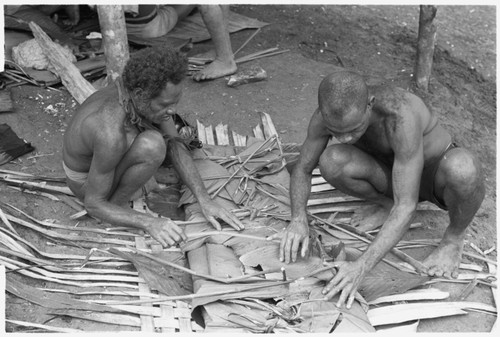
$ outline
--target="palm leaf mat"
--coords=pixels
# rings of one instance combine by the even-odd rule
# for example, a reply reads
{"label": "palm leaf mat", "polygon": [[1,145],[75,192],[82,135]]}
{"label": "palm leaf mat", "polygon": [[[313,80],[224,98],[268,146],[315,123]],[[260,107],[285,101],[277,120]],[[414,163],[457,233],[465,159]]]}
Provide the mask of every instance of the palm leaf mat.
{"label": "palm leaf mat", "polygon": [[[285,227],[290,215],[287,187],[290,180],[284,158],[291,160],[297,155],[298,145],[280,143],[269,115],[262,113],[262,124],[252,130],[264,139],[230,134],[227,126],[213,128],[203,126],[204,139],[198,121],[198,133],[205,146],[192,152],[208,191],[221,204],[235,211],[247,227],[240,233],[226,227],[222,232],[215,231],[201,215],[199,206],[187,190],[181,191],[180,200],[184,205],[186,220],[182,222],[189,240],[178,248],[163,249],[140,231],[112,228],[87,217],[59,222],[36,219],[14,205],[0,204],[0,263],[7,268],[7,291],[12,295],[46,308],[53,317],[69,317],[92,322],[101,328],[128,331],[197,332],[366,332],[393,322],[402,323],[417,319],[463,314],[470,310],[496,312],[495,308],[477,303],[459,301],[447,302],[448,293],[433,291],[425,285],[437,281],[411,273],[397,260],[387,258],[372,271],[360,287],[360,295],[351,310],[335,307],[335,301],[324,302],[320,293],[325,281],[332,277],[331,269],[323,267],[323,261],[355,258],[367,245],[338,226],[349,222],[353,210],[366,202],[343,195],[332,187],[326,188],[324,181],[315,171],[309,212],[329,217],[327,221],[312,221],[311,255],[291,265],[284,265],[277,260],[277,243],[264,239]],[[0,169],[0,179],[11,187],[66,203],[77,212],[81,207],[57,178],[38,177]],[[8,320],[9,324],[52,331],[75,328],[68,320],[26,322]],[[462,283],[496,285],[492,277],[495,272],[485,273],[479,268],[472,274],[461,274]],[[142,197],[133,203],[134,209],[154,214]],[[212,134],[218,145],[206,144],[207,132],[219,130]],[[237,138],[239,146],[220,145],[224,142],[233,143]],[[402,301],[411,301],[410,305],[398,307]]]}

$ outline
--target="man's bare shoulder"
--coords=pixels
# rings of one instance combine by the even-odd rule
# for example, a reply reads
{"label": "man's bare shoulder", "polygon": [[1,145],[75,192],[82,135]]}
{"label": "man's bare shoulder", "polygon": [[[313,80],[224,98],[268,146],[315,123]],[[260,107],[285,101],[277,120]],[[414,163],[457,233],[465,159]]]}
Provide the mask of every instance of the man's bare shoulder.
{"label": "man's bare shoulder", "polygon": [[370,92],[375,96],[374,109],[380,113],[387,116],[396,115],[400,115],[410,111],[414,110],[416,104],[421,104],[422,102],[420,98],[412,93],[402,88],[389,85],[382,85],[370,87]]}
{"label": "man's bare shoulder", "polygon": [[327,130],[326,130],[325,126],[325,122],[321,113],[317,108],[311,117],[308,129],[308,138],[320,138],[328,136]]}

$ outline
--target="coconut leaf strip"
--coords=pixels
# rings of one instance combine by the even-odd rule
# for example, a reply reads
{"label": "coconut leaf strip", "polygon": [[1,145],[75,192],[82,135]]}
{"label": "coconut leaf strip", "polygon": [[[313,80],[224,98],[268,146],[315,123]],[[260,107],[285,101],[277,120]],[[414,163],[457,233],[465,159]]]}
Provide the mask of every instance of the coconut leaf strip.
{"label": "coconut leaf strip", "polygon": [[367,303],[370,305],[374,305],[382,303],[394,302],[403,301],[431,300],[440,300],[448,298],[450,294],[447,292],[434,288],[430,288],[428,289],[423,289],[411,290],[406,292],[402,294],[388,295],[390,296],[383,296],[369,302]]}
{"label": "coconut leaf strip", "polygon": [[66,328],[55,327],[41,324],[27,322],[16,320],[7,319],[4,321],[14,324],[27,327],[31,327],[35,328],[42,329],[49,331],[57,332],[70,333],[79,333],[84,332],[83,330]]}
{"label": "coconut leaf strip", "polygon": [[[160,295],[148,292],[132,291],[127,290],[113,291],[108,290],[102,291],[98,290],[80,291],[72,291],[64,289],[44,288],[36,288],[47,292],[62,293],[70,294],[76,296],[92,296],[96,295],[105,296],[118,296],[137,297],[141,297],[141,296],[145,297],[158,298]],[[98,303],[100,302],[95,302]]]}
{"label": "coconut leaf strip", "polygon": [[9,255],[13,255],[34,263],[50,271],[55,272],[77,272],[83,274],[102,274],[109,275],[114,274],[119,275],[138,276],[138,273],[135,271],[131,271],[115,269],[107,269],[101,268],[97,269],[87,268],[81,268],[81,264],[69,263],[57,263],[47,260],[34,257],[34,256],[7,249],[0,247],[0,252],[3,252]]}
{"label": "coconut leaf strip", "polygon": [[71,298],[68,294],[54,293],[48,293],[33,287],[27,285],[22,282],[18,281],[9,276],[6,288],[8,292],[18,297],[46,308],[53,309],[75,309],[99,312],[120,312],[120,310],[118,309],[99,304],[89,303]]}
{"label": "coconut leaf strip", "polygon": [[[84,256],[68,254],[58,254],[48,253],[40,250],[35,246],[28,241],[20,237],[8,232],[4,228],[0,227],[0,232],[13,236],[15,239],[31,248],[34,251],[41,256],[52,259],[67,260],[72,260],[70,259],[79,260],[87,260],[108,265],[116,266],[120,266],[129,265],[129,262],[106,262],[112,260],[123,260],[117,257],[110,257]],[[31,254],[21,246],[18,247],[22,247],[16,251],[23,252],[26,254]],[[0,240],[2,237],[0,234]]]}
{"label": "coconut leaf strip", "polygon": [[6,213],[6,217],[11,221],[23,226],[34,230],[44,235],[52,238],[65,240],[68,241],[81,241],[99,243],[103,244],[122,245],[132,245],[135,244],[131,241],[117,239],[97,238],[90,238],[78,236],[74,236],[61,234],[54,231],[44,229],[38,226],[23,220],[10,215]]}
{"label": "coconut leaf strip", "polygon": [[63,280],[56,278],[49,277],[35,273],[29,270],[25,269],[21,269],[15,264],[13,264],[5,260],[0,254],[0,259],[4,265],[8,268],[28,277],[35,279],[48,281],[56,283],[74,286],[81,287],[121,287],[137,289],[139,287],[135,284],[124,283],[114,282],[97,282],[93,283],[89,282],[76,282]]}
{"label": "coconut leaf strip", "polygon": [[67,316],[91,321],[104,323],[122,326],[132,326],[136,327],[141,325],[140,318],[136,316],[125,314],[120,314],[102,313],[83,311],[71,309],[65,309],[61,310],[51,310],[47,313],[51,314]]}
{"label": "coconut leaf strip", "polygon": [[7,261],[14,265],[16,265],[20,268],[29,268],[31,271],[36,272],[47,277],[57,279],[63,280],[84,281],[108,281],[127,282],[136,283],[143,282],[143,280],[136,276],[119,275],[101,274],[81,274],[71,273],[71,274],[59,272],[52,272],[36,266],[31,265],[5,257],[0,254],[0,260]]}
{"label": "coconut leaf strip", "polygon": [[375,326],[389,324],[401,323],[416,319],[420,319],[440,317],[462,314],[466,314],[466,310],[478,310],[491,313],[496,313],[496,308],[482,303],[474,302],[424,302],[422,303],[417,303],[401,304],[370,309],[367,314],[371,324]]}

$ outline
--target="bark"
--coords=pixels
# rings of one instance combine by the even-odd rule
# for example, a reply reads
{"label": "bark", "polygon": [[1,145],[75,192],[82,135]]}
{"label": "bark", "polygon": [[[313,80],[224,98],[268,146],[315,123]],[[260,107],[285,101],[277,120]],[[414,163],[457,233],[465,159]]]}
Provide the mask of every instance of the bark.
{"label": "bark", "polygon": [[436,15],[437,10],[436,6],[428,5],[421,5],[420,8],[419,27],[417,49],[417,54],[415,68],[415,80],[417,87],[427,91],[431,74],[436,37],[436,26],[433,21]]}
{"label": "bark", "polygon": [[98,5],[97,8],[103,41],[103,46],[106,59],[107,78],[107,82],[110,83],[120,76],[129,58],[129,52],[127,36],[124,13],[121,5]]}
{"label": "bark", "polygon": [[54,68],[54,72],[60,77],[63,84],[80,105],[89,96],[97,90],[83,77],[78,69],[65,55],[62,51],[63,48],[58,44],[52,41],[50,37],[34,22],[30,22],[29,25],[36,39],[45,55],[47,56],[51,64]]}
{"label": "bark", "polygon": [[2,89],[4,90],[0,90],[0,112],[9,112],[13,111],[13,105],[10,93],[10,90]]}

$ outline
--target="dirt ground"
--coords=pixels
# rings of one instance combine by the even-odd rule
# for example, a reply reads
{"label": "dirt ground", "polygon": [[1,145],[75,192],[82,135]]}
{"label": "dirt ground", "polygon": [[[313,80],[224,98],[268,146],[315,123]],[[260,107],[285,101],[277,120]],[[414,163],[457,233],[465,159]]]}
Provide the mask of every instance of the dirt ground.
{"label": "dirt ground", "polygon": [[[476,253],[471,244],[484,251],[497,245],[496,212],[496,8],[491,6],[438,6],[436,21],[438,32],[433,71],[429,91],[425,93],[417,90],[411,85],[418,28],[419,7],[415,5],[403,6],[236,5],[231,7],[233,11],[270,23],[240,52],[239,56],[273,47],[290,50],[286,53],[239,65],[241,70],[257,64],[268,72],[268,81],[249,84],[236,88],[227,88],[224,79],[201,83],[197,83],[189,79],[184,82],[185,90],[178,110],[188,121],[195,123],[197,119],[206,125],[228,124],[230,129],[244,135],[250,135],[252,127],[259,123],[259,110],[270,114],[283,142],[300,144],[304,139],[308,121],[317,104],[317,87],[324,76],[339,67],[355,70],[365,76],[370,83],[391,83],[416,92],[439,116],[441,122],[450,132],[458,144],[477,154],[483,165],[487,189],[486,198],[467,232],[465,251]],[[17,112],[0,115],[0,123],[8,123],[19,136],[31,142],[36,148],[36,153],[32,153],[3,166],[1,168],[36,174],[62,176],[61,157],[62,135],[78,104],[61,88],[61,92],[32,86],[22,86],[12,89]],[[429,332],[489,332],[496,317],[471,311],[468,315],[421,321],[418,331]],[[0,185],[0,201],[11,203],[40,219],[63,218],[73,213],[64,205],[47,207],[46,201],[17,192]],[[448,221],[445,213],[438,211],[422,218],[424,229],[421,234],[425,237],[440,237]],[[7,317],[27,320],[31,312],[25,306],[15,309],[19,299],[10,298],[7,308]],[[490,288],[477,286],[467,300],[493,304]],[[251,35],[253,31],[243,31],[231,35],[234,51]],[[192,54],[204,52],[210,48],[210,43],[196,44]],[[461,292],[463,285],[441,285],[453,294]],[[496,260],[497,250],[487,256]]]}

